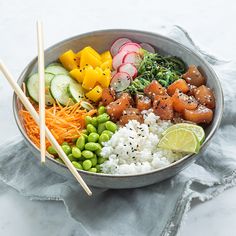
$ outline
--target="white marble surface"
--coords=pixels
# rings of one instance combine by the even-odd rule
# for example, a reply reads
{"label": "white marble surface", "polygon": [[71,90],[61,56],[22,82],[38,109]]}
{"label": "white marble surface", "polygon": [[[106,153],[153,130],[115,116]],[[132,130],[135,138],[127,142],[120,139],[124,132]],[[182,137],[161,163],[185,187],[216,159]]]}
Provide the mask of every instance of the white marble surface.
{"label": "white marble surface", "polygon": [[[73,35],[97,29],[112,28],[129,28],[149,30],[158,32],[166,26],[177,24],[188,30],[197,43],[204,49],[222,58],[236,60],[236,46],[235,42],[236,32],[235,22],[236,2],[228,0],[216,0],[212,1],[198,0],[161,1],[157,0],[120,0],[115,2],[110,0],[88,1],[74,0],[70,1],[22,0],[10,0],[6,1],[0,0],[0,56],[11,69],[16,78],[31,58],[36,55],[36,39],[35,22],[37,18],[41,18],[45,26],[45,45],[49,46],[56,42]],[[42,235],[76,235],[76,222],[68,217],[62,202],[42,202],[32,201],[0,183],[0,235],[9,236],[14,235],[35,236]],[[236,205],[235,206],[236,187],[223,193],[214,199],[203,204],[195,203],[183,225],[180,235],[186,236],[209,235],[207,236],[235,235]],[[11,111],[11,100],[12,92],[0,74],[0,143],[18,133]]]}

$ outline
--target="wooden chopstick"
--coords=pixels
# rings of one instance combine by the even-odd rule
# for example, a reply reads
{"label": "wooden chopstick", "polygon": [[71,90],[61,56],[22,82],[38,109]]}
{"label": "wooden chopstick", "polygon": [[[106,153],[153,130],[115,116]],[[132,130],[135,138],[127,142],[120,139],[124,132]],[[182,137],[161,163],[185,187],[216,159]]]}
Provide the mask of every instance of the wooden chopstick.
{"label": "wooden chopstick", "polygon": [[41,163],[45,163],[45,151],[46,147],[45,134],[45,80],[44,67],[45,69],[44,60],[44,52],[43,33],[43,29],[42,22],[38,20],[37,23],[37,37],[38,57],[38,65],[39,85],[39,120],[40,140],[40,147],[41,159]]}
{"label": "wooden chopstick", "polygon": [[[39,124],[39,116],[38,114],[20,87],[14,79],[11,73],[10,72],[1,60],[0,61],[0,69],[5,77],[6,78],[18,97],[21,101],[24,106],[30,113],[33,118],[37,124],[38,126]],[[55,149],[60,157],[77,180],[88,195],[91,196],[92,194],[91,190],[89,188],[77,171],[60,146],[57,141],[52,134],[49,129],[45,125],[45,133],[47,138]]]}

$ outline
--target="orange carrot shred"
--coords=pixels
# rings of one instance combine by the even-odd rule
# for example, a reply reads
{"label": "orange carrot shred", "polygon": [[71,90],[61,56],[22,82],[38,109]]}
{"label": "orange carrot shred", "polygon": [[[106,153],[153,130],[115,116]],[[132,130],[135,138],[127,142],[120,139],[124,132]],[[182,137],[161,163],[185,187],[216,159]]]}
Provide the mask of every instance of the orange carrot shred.
{"label": "orange carrot shred", "polygon": [[[81,108],[80,103],[76,103],[75,105],[62,107],[60,104],[55,104],[51,107],[46,107],[45,114],[45,119],[46,125],[52,133],[54,137],[55,137],[59,144],[62,144],[63,142],[67,142],[71,143],[73,139],[80,137],[82,131],[85,127],[85,116],[93,116],[97,112],[96,108],[90,111],[87,111]],[[40,147],[40,135],[39,128],[33,119],[28,111],[22,109],[18,112],[23,119],[24,126],[27,134],[31,140],[35,143],[36,146]],[[46,139],[46,147],[50,146],[50,142]],[[38,106],[35,106],[36,111],[38,112]]]}

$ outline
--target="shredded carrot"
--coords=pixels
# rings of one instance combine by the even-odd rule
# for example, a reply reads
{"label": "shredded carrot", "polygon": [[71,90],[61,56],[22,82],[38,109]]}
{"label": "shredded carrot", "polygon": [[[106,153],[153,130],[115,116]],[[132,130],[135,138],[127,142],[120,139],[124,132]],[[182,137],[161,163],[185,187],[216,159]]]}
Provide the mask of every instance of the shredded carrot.
{"label": "shredded carrot", "polygon": [[[71,106],[66,106],[64,107],[58,104],[55,104],[51,107],[46,108],[45,113],[45,119],[46,125],[52,133],[55,138],[60,145],[64,142],[68,142],[71,143],[73,139],[80,137],[82,131],[85,127],[85,116],[92,116],[98,111],[95,109],[87,112],[86,110],[81,108],[80,103],[77,103]],[[22,109],[18,112],[23,119],[24,126],[27,134],[31,140],[35,143],[36,146],[40,147],[40,135],[39,128],[28,111]],[[46,147],[50,146],[50,142],[46,139]],[[35,106],[36,111],[38,112],[38,108],[39,107]]]}

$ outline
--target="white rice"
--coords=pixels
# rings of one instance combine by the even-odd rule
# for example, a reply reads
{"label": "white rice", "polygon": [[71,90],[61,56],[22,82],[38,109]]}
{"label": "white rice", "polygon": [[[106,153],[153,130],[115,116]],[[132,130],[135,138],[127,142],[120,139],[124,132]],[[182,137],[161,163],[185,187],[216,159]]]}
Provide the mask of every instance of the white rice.
{"label": "white rice", "polygon": [[144,122],[145,123],[141,124],[135,120],[132,120],[127,124],[116,132],[109,141],[105,143],[101,154],[105,157],[109,159],[101,165],[102,171],[108,174],[131,174],[142,173],[146,172],[163,167],[167,166],[173,162],[181,158],[183,155],[179,153],[175,153],[171,151],[158,148],[157,145],[161,137],[162,132],[172,125],[170,121],[166,121],[160,120],[158,116],[157,116],[150,110],[143,112],[144,118]]}

